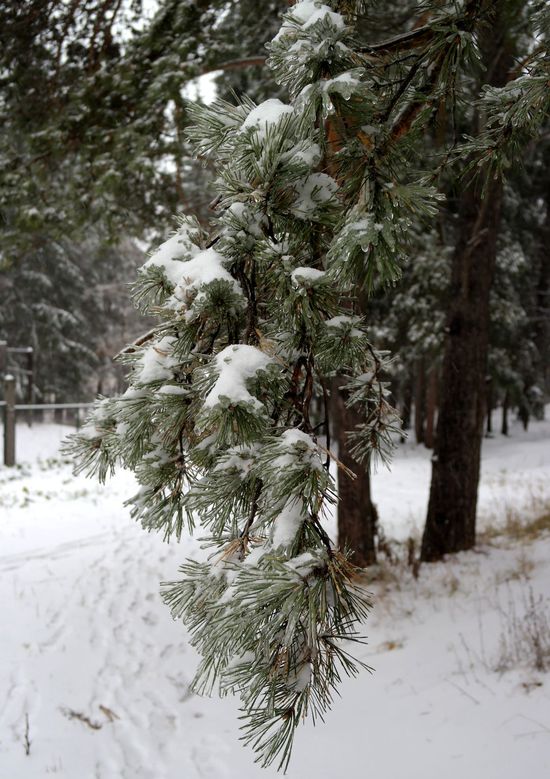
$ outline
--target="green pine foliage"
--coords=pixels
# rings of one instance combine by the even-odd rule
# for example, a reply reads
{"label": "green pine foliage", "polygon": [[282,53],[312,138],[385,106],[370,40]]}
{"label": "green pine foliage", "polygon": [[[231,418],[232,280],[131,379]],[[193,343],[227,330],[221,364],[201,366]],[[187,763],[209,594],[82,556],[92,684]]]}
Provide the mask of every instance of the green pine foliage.
{"label": "green pine foliage", "polygon": [[427,167],[433,167],[440,189],[447,194],[447,203],[438,216],[437,225],[412,225],[409,255],[399,264],[403,271],[396,290],[377,290],[374,301],[370,300],[370,330],[373,341],[397,354],[390,367],[393,397],[402,408],[410,407],[412,388],[416,386],[415,403],[423,403],[422,372],[439,373],[445,336],[445,325],[449,303],[452,258],[459,236],[460,223],[456,212],[461,189],[477,174],[480,191],[495,177],[506,176],[495,276],[491,293],[491,322],[488,373],[492,379],[488,404],[515,406],[521,414],[526,407],[539,415],[548,391],[548,380],[544,372],[544,342],[549,342],[540,323],[547,320],[547,309],[538,302],[547,299],[541,247],[545,219],[546,165],[549,103],[548,78],[548,27],[550,11],[547,3],[510,1],[480,4],[481,12],[473,38],[492,35],[491,27],[497,14],[506,14],[508,40],[514,42],[515,57],[510,61],[510,71],[503,74],[503,87],[483,87],[483,72],[490,72],[491,63],[458,71],[454,80],[455,101],[439,107],[436,121],[428,125],[424,138],[418,138],[414,151]]}
{"label": "green pine foliage", "polygon": [[483,169],[486,178],[499,176],[521,158],[528,142],[539,134],[550,113],[550,59],[549,55],[550,35],[550,9],[547,2],[537,0],[526,4],[525,14],[528,27],[528,43],[524,50],[525,57],[518,65],[516,73],[512,73],[504,87],[485,86],[477,102],[477,107],[481,115],[486,118],[485,125],[480,133],[474,138],[469,138],[458,150],[459,155],[470,154],[471,160],[466,171],[476,166]]}

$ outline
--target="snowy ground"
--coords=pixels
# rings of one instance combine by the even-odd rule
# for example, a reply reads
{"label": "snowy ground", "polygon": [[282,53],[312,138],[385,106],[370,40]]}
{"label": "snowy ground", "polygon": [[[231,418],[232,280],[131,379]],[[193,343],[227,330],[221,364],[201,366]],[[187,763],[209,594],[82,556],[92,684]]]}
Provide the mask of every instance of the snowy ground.
{"label": "snowy ground", "polygon": [[[121,503],[133,490],[131,475],[122,473],[107,488],[71,475],[69,466],[55,459],[64,429],[49,425],[18,429],[18,469],[0,468],[0,601],[2,612],[0,645],[0,779],[44,779],[50,775],[74,779],[246,779],[275,775],[253,766],[250,753],[239,745],[236,705],[232,699],[200,699],[188,691],[196,660],[180,624],[174,623],[158,597],[159,581],[174,578],[180,561],[192,551],[192,544],[167,546],[132,523]],[[443,564],[423,567],[416,582],[408,572],[385,564],[372,587],[376,604],[368,626],[369,644],[360,654],[376,671],[346,683],[325,725],[298,732],[289,779],[375,776],[379,779],[517,779],[521,776],[537,779],[550,776],[550,678],[528,661],[530,646],[545,636],[550,650],[550,534],[535,539],[504,537]],[[511,438],[485,441],[480,513],[482,527],[540,513],[550,499],[550,422],[535,423],[527,434],[515,427]],[[422,527],[429,480],[429,453],[409,443],[398,452],[392,473],[381,472],[374,477],[375,498],[388,535],[402,540]],[[517,635],[525,635],[524,614],[538,597],[531,644],[518,645]],[[512,633],[510,646],[502,653],[501,636]]]}

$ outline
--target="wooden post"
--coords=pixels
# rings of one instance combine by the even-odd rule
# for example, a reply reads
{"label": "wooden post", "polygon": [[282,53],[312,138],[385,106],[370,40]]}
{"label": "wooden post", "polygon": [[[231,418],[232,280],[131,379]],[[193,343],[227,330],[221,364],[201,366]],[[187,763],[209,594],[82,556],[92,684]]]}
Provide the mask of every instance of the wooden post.
{"label": "wooden post", "polygon": [[4,464],[11,467],[15,465],[15,404],[16,396],[15,377],[7,373],[4,378],[4,397],[6,404],[4,407]]}
{"label": "wooden post", "polygon": [[[34,352],[33,347],[27,347],[26,360],[27,381],[26,390],[26,403],[30,405],[34,404]],[[28,419],[27,419],[29,426],[32,426],[35,411],[30,410],[28,413]]]}

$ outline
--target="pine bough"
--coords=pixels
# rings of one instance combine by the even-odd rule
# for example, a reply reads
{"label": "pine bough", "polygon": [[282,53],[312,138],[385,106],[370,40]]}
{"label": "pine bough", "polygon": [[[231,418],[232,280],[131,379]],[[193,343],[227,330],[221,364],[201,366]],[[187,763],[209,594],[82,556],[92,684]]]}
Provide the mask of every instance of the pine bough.
{"label": "pine bough", "polygon": [[[363,318],[352,293],[357,286],[393,282],[399,274],[399,254],[413,216],[434,214],[438,195],[420,178],[406,183],[396,173],[402,162],[403,113],[398,115],[398,97],[417,100],[413,78],[409,90],[382,89],[382,73],[394,84],[395,69],[366,67],[350,19],[338,13],[339,3],[305,2],[292,6],[270,48],[270,65],[290,96],[289,105],[272,99],[258,106],[244,98],[237,106],[222,102],[195,109],[193,138],[198,154],[214,161],[218,169],[216,217],[206,231],[193,217],[183,217],[176,232],[144,263],[134,293],[143,310],[159,319],[156,328],[122,356],[129,367],[129,388],[120,399],[103,399],[71,444],[82,470],[105,479],[119,463],[135,471],[140,491],[128,502],[143,527],[177,539],[197,522],[207,534],[208,559],[186,561],[182,580],[165,584],[164,597],[174,616],[183,619],[202,658],[193,686],[199,692],[238,693],[242,702],[244,740],[252,745],[260,762],[287,768],[295,728],[304,717],[323,718],[343,674],[356,674],[362,663],[349,654],[369,611],[369,599],[347,550],[335,550],[322,521],[335,496],[328,428],[330,390],[347,379],[346,402],[362,410],[363,423],[352,433],[353,454],[359,462],[388,457],[397,420],[382,377],[388,359],[371,346]],[[438,68],[457,52],[445,44],[445,30],[434,42],[433,57]],[[380,124],[380,102],[388,103],[385,128],[398,127],[391,138]],[[422,53],[428,80],[436,85],[428,54]]]}

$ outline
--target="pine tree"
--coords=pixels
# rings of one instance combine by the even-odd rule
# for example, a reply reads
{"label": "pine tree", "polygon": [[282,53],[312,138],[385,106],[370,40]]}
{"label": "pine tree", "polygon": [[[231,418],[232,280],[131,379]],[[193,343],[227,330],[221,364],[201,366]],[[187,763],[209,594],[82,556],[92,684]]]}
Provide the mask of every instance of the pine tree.
{"label": "pine tree", "polygon": [[[18,262],[7,269],[0,268],[0,337],[14,347],[32,347],[34,352],[33,379],[33,394],[37,402],[44,402],[52,392],[58,402],[80,401],[94,396],[98,384],[90,380],[98,371],[101,356],[115,354],[147,324],[127,299],[127,278],[135,272],[144,256],[130,241],[116,246],[107,246],[90,230],[86,240],[79,244],[41,234],[36,246],[25,251]],[[113,366],[103,366],[103,373],[113,376]],[[19,387],[27,387],[24,380]]]}
{"label": "pine tree", "polygon": [[[136,0],[50,0],[28,0],[23,3],[0,3],[0,104],[2,115],[0,156],[0,336],[14,346],[33,345],[37,356],[36,393],[56,392],[58,399],[83,400],[108,322],[102,315],[105,288],[116,280],[128,283],[128,263],[121,236],[156,242],[169,228],[173,213],[182,207],[193,208],[202,219],[207,211],[209,174],[192,155],[183,131],[189,121],[183,90],[190,80],[227,62],[238,69],[227,73],[253,72],[257,80],[247,82],[258,94],[258,69],[249,66],[247,56],[261,54],[265,35],[275,31],[276,11],[285,4],[272,0],[267,19],[251,13],[249,0],[233,0],[230,14],[225,0],[164,0],[154,4],[155,14],[145,12],[152,6]],[[111,341],[115,354],[123,344]]]}
{"label": "pine tree", "polygon": [[[550,108],[548,40],[549,11],[547,5],[518,3],[514,0],[500,0],[496,3],[483,3],[491,26],[481,30],[481,47],[485,82],[472,122],[475,133],[461,148],[461,154],[466,155],[466,177],[460,195],[458,214],[458,238],[452,260],[451,297],[446,326],[446,338],[442,370],[442,389],[428,510],[422,545],[422,559],[429,562],[441,559],[444,555],[473,547],[476,539],[476,513],[481,451],[486,402],[486,384],[490,321],[490,300],[495,271],[501,220],[504,170],[518,158],[526,141],[536,135]],[[517,46],[519,34],[514,29],[514,20],[528,20],[537,47],[517,66]]]}
{"label": "pine tree", "polygon": [[[195,108],[192,136],[198,154],[217,167],[217,212],[207,229],[191,216],[182,218],[177,232],[147,260],[136,285],[136,301],[160,323],[125,353],[131,386],[121,398],[101,401],[87,425],[73,441],[82,469],[105,478],[120,463],[134,470],[141,488],[130,502],[133,515],[147,529],[178,538],[197,521],[207,532],[208,559],[184,563],[182,580],[165,585],[165,598],[175,617],[183,619],[202,658],[195,681],[195,690],[239,693],[242,703],[245,741],[254,747],[262,764],[288,765],[294,729],[304,715],[322,716],[343,673],[356,673],[360,664],[349,655],[345,640],[357,641],[370,605],[350,550],[334,548],[322,519],[336,499],[329,437],[330,387],[338,384],[347,408],[361,411],[349,439],[355,464],[388,459],[398,427],[383,376],[388,372],[388,358],[370,344],[359,294],[396,280],[413,221],[436,213],[439,195],[410,164],[414,134],[451,87],[456,66],[472,49],[473,3],[459,12],[437,8],[431,25],[368,48],[356,36],[363,3],[347,1],[327,5],[306,0],[291,8],[269,49],[273,74],[291,98],[288,105],[274,98],[257,105],[245,97],[235,106],[220,100],[209,108]],[[418,57],[406,57],[403,52],[419,49]]]}
{"label": "pine tree", "polygon": [[[158,239],[168,228],[172,214],[182,207],[197,209],[205,200],[205,175],[191,153],[184,131],[189,119],[182,91],[199,74],[228,66],[228,73],[254,69],[249,60],[261,60],[264,37],[277,31],[277,12],[285,7],[283,0],[270,0],[259,19],[250,9],[250,0],[159,0],[151,16],[142,0],[71,0],[28,0],[24,3],[0,3],[0,105],[2,109],[2,134],[0,138],[0,211],[2,218],[2,255],[16,259],[42,235],[78,240],[90,225],[109,236],[134,236]],[[259,93],[257,80],[249,84]]]}

